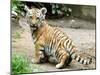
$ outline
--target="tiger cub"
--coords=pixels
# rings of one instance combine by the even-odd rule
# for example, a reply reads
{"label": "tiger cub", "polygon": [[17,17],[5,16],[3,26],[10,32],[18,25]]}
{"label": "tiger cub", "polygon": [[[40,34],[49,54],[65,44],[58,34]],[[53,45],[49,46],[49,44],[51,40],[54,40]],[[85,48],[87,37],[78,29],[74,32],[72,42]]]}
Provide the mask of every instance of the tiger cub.
{"label": "tiger cub", "polygon": [[62,30],[56,27],[52,27],[49,25],[48,24],[45,20],[45,17],[47,10],[46,8],[37,9],[35,8],[30,9],[26,6],[25,8],[27,12],[26,16],[28,20],[27,20],[29,23],[33,39],[34,39],[35,49],[35,59],[34,63],[40,63],[42,59],[44,62],[45,60],[45,59],[51,62],[56,62],[57,64],[56,63],[56,68],[63,68],[64,66],[69,64],[72,60],[73,59],[82,64],[91,64],[92,60],[92,59],[87,60],[80,57],[77,53],[78,50],[76,48],[72,41],[65,33],[61,31]]}

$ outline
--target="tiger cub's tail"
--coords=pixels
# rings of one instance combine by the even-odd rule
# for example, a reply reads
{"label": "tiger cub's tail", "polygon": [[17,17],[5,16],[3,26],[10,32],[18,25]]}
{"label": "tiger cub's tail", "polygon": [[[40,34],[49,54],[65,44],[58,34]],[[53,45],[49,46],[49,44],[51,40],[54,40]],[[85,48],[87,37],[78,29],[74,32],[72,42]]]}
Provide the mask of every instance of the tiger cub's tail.
{"label": "tiger cub's tail", "polygon": [[72,59],[73,59],[82,64],[83,64],[87,65],[92,63],[92,58],[91,58],[87,60],[81,57],[77,54],[75,52],[71,54]]}

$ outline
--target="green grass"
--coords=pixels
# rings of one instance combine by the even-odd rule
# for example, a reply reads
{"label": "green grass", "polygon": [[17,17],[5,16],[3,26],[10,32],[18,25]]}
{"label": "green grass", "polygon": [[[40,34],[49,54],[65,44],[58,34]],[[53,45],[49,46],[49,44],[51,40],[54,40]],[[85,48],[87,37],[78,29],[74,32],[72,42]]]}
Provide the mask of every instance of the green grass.
{"label": "green grass", "polygon": [[26,56],[21,54],[13,54],[12,57],[12,65],[11,63],[12,70],[12,74],[14,75],[24,73],[29,73],[38,72],[42,72],[43,70],[38,66],[40,65],[30,63],[30,62]]}
{"label": "green grass", "polygon": [[11,63],[12,69],[12,74],[16,75],[14,74],[27,73],[31,73],[32,72],[32,68],[30,67],[30,63],[28,59],[25,57],[27,56],[15,54],[13,55],[12,56],[12,65]]}

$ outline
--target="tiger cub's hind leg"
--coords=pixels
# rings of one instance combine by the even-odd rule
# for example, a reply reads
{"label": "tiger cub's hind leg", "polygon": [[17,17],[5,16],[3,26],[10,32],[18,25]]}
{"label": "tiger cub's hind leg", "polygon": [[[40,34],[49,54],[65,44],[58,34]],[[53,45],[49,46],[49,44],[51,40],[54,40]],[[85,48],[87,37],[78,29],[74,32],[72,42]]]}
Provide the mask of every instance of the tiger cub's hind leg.
{"label": "tiger cub's hind leg", "polygon": [[66,65],[66,61],[67,63],[69,59],[69,54],[65,51],[60,51],[58,55],[58,58],[60,62],[56,65],[57,70],[58,69],[62,68]]}

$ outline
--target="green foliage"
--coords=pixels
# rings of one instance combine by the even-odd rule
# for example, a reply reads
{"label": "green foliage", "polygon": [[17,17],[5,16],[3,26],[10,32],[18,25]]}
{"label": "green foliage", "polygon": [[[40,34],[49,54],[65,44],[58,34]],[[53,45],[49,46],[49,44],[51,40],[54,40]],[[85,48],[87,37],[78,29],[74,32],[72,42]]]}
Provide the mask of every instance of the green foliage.
{"label": "green foliage", "polygon": [[12,62],[11,60],[12,64],[11,63],[12,70],[12,74],[14,75],[18,74],[27,73],[39,72],[43,72],[43,68],[42,70],[39,65],[30,63],[30,62],[26,56],[21,54],[13,54],[12,57]]}
{"label": "green foliage", "polygon": [[68,7],[66,6],[68,5],[60,4],[51,4],[52,8],[52,14],[56,14],[61,15],[70,16],[72,12],[72,9]]}
{"label": "green foliage", "polygon": [[12,74],[15,74],[13,75],[23,73],[28,73],[32,72],[32,68],[30,68],[30,64],[28,59],[23,55],[14,54],[13,56],[12,54],[12,62],[11,67],[12,65]]}
{"label": "green foliage", "polygon": [[48,11],[47,13],[51,15],[50,16],[52,15],[55,16],[53,15],[57,16],[61,15],[62,16],[71,16],[72,10],[73,9],[69,7],[69,5],[64,4],[60,4],[46,3],[32,2],[28,2],[16,0],[12,0],[12,11],[14,11],[19,15],[20,14],[21,15],[25,14],[24,6],[25,4],[29,6],[30,7],[37,7],[38,8],[45,7],[49,10]]}
{"label": "green foliage", "polygon": [[70,16],[72,12],[72,7],[71,9],[70,5],[65,4],[61,4],[49,3],[40,3],[36,2],[36,3],[33,2],[32,4],[28,3],[29,6],[38,7],[36,8],[46,7],[48,12],[46,13],[49,14],[50,14],[50,18],[52,14],[54,16],[55,15],[56,16],[60,16],[58,15],[63,16],[63,15],[66,16]]}
{"label": "green foliage", "polygon": [[12,11],[14,11],[18,13],[19,14],[21,14],[24,9],[24,3],[20,2],[22,1],[16,0],[12,0],[12,5],[11,3],[12,7]]}

